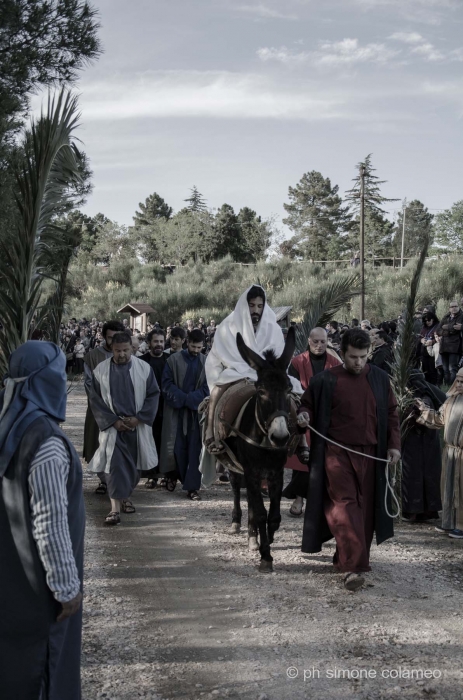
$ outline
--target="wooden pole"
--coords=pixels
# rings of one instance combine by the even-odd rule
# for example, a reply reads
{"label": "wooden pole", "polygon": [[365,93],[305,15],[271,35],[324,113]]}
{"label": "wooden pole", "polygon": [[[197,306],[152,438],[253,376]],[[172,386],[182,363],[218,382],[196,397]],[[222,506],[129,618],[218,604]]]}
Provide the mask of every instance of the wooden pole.
{"label": "wooden pole", "polygon": [[360,317],[362,321],[365,317],[365,266],[364,253],[365,243],[364,239],[365,215],[365,168],[362,164],[359,169],[360,177],[360,242],[359,240],[360,248],[360,268],[361,284],[360,307]]}
{"label": "wooden pole", "polygon": [[406,211],[406,200],[404,201],[403,210],[403,226],[402,231],[401,252],[401,268],[403,268],[404,260],[404,255],[405,233]]}

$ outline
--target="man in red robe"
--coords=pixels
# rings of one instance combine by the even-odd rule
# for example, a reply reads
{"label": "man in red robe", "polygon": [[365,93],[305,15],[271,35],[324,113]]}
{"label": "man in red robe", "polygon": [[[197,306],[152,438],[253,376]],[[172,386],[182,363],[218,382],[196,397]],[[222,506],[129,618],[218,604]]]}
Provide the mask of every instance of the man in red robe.
{"label": "man in red robe", "polygon": [[[371,340],[363,330],[351,329],[342,336],[341,349],[343,364],[330,369],[314,377],[304,394],[299,413],[303,414],[307,425],[311,423],[317,431],[340,444],[335,446],[316,435],[312,435],[309,468],[309,480],[302,546],[302,551],[310,553],[321,551],[322,543],[334,537],[337,543],[333,561],[335,568],[344,575],[344,586],[351,591],[358,590],[364,583],[364,572],[370,571],[369,555],[374,531],[378,545],[393,535],[390,501],[387,510],[385,506],[386,488],[385,462],[374,461],[371,457],[389,459],[394,465],[400,458],[400,429],[396,403],[387,373],[373,365],[366,364]],[[344,446],[366,455],[361,456],[345,450]]]}
{"label": "man in red robe", "polygon": [[[307,351],[293,358],[287,372],[300,381],[303,389],[307,390],[311,378],[324,370],[342,364],[336,352],[328,347],[328,336],[326,330],[320,327],[315,327],[309,334]],[[308,459],[301,461],[300,451],[304,448],[298,447],[298,454],[288,459],[285,468],[294,470],[291,481],[285,489],[282,495],[289,499],[294,499],[288,514],[293,517],[300,517],[303,512],[303,501],[306,496],[308,487],[308,469],[307,465]],[[306,431],[307,452],[310,446],[310,431]]]}

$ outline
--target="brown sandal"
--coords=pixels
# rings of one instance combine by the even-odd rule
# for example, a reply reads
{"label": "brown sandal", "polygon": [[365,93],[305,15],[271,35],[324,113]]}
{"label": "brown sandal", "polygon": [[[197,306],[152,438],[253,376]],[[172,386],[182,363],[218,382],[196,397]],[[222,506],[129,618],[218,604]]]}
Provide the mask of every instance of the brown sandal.
{"label": "brown sandal", "polygon": [[123,513],[127,514],[131,514],[136,512],[135,508],[130,500],[126,499],[121,501],[121,509]]}
{"label": "brown sandal", "polygon": [[108,525],[118,525],[121,523],[120,516],[119,512],[111,512],[106,516],[105,520],[105,524]]}

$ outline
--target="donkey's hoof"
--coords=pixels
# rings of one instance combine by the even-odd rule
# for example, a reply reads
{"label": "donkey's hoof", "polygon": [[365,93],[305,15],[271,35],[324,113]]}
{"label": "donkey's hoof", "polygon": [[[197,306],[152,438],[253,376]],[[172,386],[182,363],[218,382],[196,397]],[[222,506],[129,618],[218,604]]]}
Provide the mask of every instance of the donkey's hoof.
{"label": "donkey's hoof", "polygon": [[259,546],[256,537],[251,537],[249,538],[248,547],[250,552],[254,552],[259,550]]}
{"label": "donkey's hoof", "polygon": [[235,522],[231,524],[230,530],[230,534],[239,534],[241,530],[241,526],[240,523]]}
{"label": "donkey's hoof", "polygon": [[259,567],[259,571],[263,573],[269,573],[273,572],[273,565],[271,561],[261,560]]}

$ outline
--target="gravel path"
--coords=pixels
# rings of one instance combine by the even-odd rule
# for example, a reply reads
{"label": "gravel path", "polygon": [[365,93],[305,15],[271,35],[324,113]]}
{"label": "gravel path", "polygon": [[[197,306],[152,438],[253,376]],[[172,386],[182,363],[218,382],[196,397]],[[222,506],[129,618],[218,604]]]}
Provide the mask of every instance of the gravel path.
{"label": "gravel path", "polygon": [[[305,555],[300,552],[302,522],[287,517],[289,502],[283,501],[283,522],[273,547],[275,574],[265,575],[257,572],[258,556],[247,553],[246,535],[230,535],[232,499],[229,486],[216,486],[202,493],[203,501],[192,504],[178,489],[172,494],[137,488],[133,498],[137,513],[124,516],[122,526],[107,529],[102,522],[110,507],[107,498],[93,494],[97,480],[86,472],[84,482],[87,510],[86,585],[84,616],[83,671],[83,699],[132,700],[137,697],[154,700],[229,698],[257,700],[416,698],[463,699],[463,583],[462,542],[438,535],[430,525],[398,524],[396,537],[372,551],[373,572],[368,575],[368,586],[356,595],[346,592],[330,564],[334,545],[328,544],[320,555]],[[81,451],[86,400],[81,384],[69,394],[67,432]]]}

